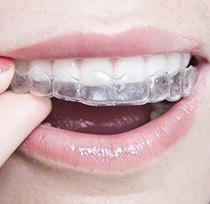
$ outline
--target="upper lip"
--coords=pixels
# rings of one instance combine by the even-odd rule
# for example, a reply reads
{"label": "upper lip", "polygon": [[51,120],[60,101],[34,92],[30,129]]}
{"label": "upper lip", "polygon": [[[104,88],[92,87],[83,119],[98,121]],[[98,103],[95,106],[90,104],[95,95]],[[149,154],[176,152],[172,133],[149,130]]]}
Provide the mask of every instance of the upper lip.
{"label": "upper lip", "polygon": [[146,55],[150,55],[167,53],[178,52],[189,52],[197,54],[202,52],[202,44],[196,40],[171,32],[151,27],[145,28],[137,28],[117,34],[112,35],[108,35],[93,33],[85,33],[71,34],[58,37],[42,42],[24,47],[19,48],[1,53],[1,56],[5,56],[10,57],[16,59],[33,60],[38,59],[49,59],[72,58],[100,57],[116,57],[123,56]]}

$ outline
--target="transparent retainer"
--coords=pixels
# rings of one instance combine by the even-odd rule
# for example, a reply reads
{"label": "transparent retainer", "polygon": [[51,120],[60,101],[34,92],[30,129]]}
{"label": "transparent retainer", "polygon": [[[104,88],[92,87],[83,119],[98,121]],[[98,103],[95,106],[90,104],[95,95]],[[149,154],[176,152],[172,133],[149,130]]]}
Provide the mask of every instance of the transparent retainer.
{"label": "transparent retainer", "polygon": [[55,97],[62,100],[80,102],[88,105],[95,106],[131,105],[142,105],[148,103],[153,103],[160,102],[164,100],[172,101],[178,101],[180,98],[188,96],[191,92],[196,82],[197,76],[197,69],[192,66],[185,68],[181,68],[172,74],[169,74],[161,70],[150,77],[141,78],[142,74],[139,70],[130,70],[120,78],[114,78],[101,71],[96,71],[81,79],[77,79],[67,72],[62,72],[54,76],[38,68],[30,69],[27,74],[16,69],[11,85],[11,89],[15,92],[21,94],[30,92],[36,96],[45,97]]}

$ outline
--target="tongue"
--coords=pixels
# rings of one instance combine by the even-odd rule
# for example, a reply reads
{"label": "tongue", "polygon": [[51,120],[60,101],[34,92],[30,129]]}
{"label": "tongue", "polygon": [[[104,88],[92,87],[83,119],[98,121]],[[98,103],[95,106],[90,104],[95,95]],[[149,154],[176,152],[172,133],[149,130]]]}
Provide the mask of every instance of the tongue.
{"label": "tongue", "polygon": [[148,104],[143,106],[133,106],[99,107],[95,107],[84,105],[80,103],[72,102],[68,102],[60,100],[53,98],[52,100],[53,108],[51,113],[48,117],[43,123],[50,123],[54,127],[62,129],[69,130],[76,132],[88,133],[97,134],[115,134],[120,133],[131,130],[140,126],[146,123],[150,120],[151,105]]}

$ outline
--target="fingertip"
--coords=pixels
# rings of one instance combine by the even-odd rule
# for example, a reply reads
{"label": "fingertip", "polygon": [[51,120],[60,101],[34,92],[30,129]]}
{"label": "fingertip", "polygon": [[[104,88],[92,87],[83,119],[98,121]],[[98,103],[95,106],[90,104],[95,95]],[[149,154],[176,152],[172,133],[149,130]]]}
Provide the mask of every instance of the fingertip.
{"label": "fingertip", "polygon": [[0,155],[0,167],[8,158],[30,133],[47,117],[51,110],[52,105],[51,104],[51,100],[37,97],[30,94],[16,94],[10,91],[8,91],[0,95],[0,109],[1,107],[0,122],[1,127],[0,130],[0,144],[1,148]]}
{"label": "fingertip", "polygon": [[14,69],[15,71],[14,64],[15,63],[11,63],[11,65],[9,69],[5,70],[0,72],[0,94],[1,94],[7,90],[13,78],[14,74]]}
{"label": "fingertip", "polygon": [[[29,98],[30,98],[31,101],[33,101],[33,103],[37,103],[38,107],[39,107],[44,110],[45,115],[46,113],[46,117],[49,115],[52,109],[52,103],[50,99],[49,98],[45,98],[39,97],[29,93],[30,94],[24,94]],[[16,95],[18,94],[13,93]]]}
{"label": "fingertip", "polygon": [[51,100],[49,98],[45,98],[39,97],[29,93],[27,94],[18,94],[11,91],[8,91],[6,92],[0,96],[0,105],[3,104],[6,106],[13,104],[12,108],[17,110],[21,110],[22,114],[26,114],[31,115],[32,119],[38,118],[39,121],[40,119],[40,122],[46,118],[49,114],[51,112],[52,106]]}

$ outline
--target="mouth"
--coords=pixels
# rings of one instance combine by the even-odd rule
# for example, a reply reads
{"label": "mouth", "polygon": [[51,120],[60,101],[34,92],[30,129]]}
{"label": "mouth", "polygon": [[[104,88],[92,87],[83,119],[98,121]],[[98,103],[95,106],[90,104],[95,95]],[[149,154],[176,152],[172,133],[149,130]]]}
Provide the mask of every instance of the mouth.
{"label": "mouth", "polygon": [[[92,53],[88,56],[88,52],[78,54],[75,50],[61,55],[55,47],[55,54],[39,56],[37,49],[46,50],[46,46],[52,47],[52,43],[45,43],[30,47],[30,51],[34,49],[34,55],[25,55],[27,48],[11,52],[7,55],[15,58],[16,72],[10,88],[15,92],[20,94],[29,92],[40,97],[49,97],[52,101],[52,112],[39,127],[38,126],[23,143],[19,149],[25,154],[41,161],[65,168],[69,168],[87,172],[98,173],[125,172],[138,169],[150,163],[176,144],[178,140],[184,136],[190,128],[193,121],[200,96],[199,90],[201,85],[202,69],[204,61],[198,54],[198,43],[177,35],[173,42],[174,34],[161,32],[161,38],[167,42],[161,45],[154,51],[155,44],[149,48],[144,45],[146,49],[134,49],[133,54],[130,49],[128,55],[114,47],[108,56],[107,47],[100,47],[101,43],[96,46],[101,48],[100,56]],[[157,38],[157,31],[150,33],[146,29],[139,43],[147,36],[148,46],[153,44],[149,39],[155,32]],[[122,35],[128,39],[130,32]],[[112,40],[115,42],[119,37],[114,36]],[[169,50],[169,43],[174,46]]]}

